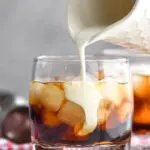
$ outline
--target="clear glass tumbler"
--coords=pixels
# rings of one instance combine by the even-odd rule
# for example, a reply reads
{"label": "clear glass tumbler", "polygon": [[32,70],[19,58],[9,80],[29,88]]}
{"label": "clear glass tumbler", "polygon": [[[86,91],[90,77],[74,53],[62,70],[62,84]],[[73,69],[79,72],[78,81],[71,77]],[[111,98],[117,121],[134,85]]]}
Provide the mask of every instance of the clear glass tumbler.
{"label": "clear glass tumbler", "polygon": [[98,58],[94,57],[86,57],[86,79],[83,83],[81,79],[81,63],[79,58],[75,56],[69,56],[65,57],[57,56],[52,57],[50,56],[39,56],[34,61],[32,80],[30,84],[30,90],[29,107],[31,119],[32,141],[36,149],[44,149],[79,148],[83,148],[87,149],[87,147],[91,149],[96,147],[99,148],[118,150],[129,149],[130,145],[133,111],[133,97],[131,80],[131,75],[129,69],[129,64],[127,59],[121,58],[119,59],[102,57]]}
{"label": "clear glass tumbler", "polygon": [[[146,139],[149,137],[150,133],[150,55],[139,53],[134,52],[136,51],[129,51],[121,49],[112,49],[104,51],[106,56],[107,53],[107,57],[126,57],[130,62],[130,67],[132,75],[133,92],[134,98],[134,106],[133,125],[133,133],[137,135],[138,136],[142,136],[142,138]],[[99,56],[100,56],[104,55],[104,53],[100,53],[96,55]],[[109,52],[113,52],[113,54],[111,53]],[[123,53],[124,51],[124,55]]]}
{"label": "clear glass tumbler", "polygon": [[134,109],[133,126],[133,132],[136,134],[141,135],[147,137],[147,135],[150,135],[150,55],[146,55],[139,54],[132,56],[128,57],[130,60],[131,64],[132,80],[133,84],[134,102]]}

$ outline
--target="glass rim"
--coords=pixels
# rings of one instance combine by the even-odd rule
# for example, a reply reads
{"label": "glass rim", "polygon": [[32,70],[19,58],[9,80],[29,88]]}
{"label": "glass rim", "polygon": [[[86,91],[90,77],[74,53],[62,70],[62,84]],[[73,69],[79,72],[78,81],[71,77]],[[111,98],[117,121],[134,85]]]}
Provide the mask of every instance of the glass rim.
{"label": "glass rim", "polygon": [[[52,56],[46,55],[40,55],[42,56],[38,56],[33,59],[34,62],[43,62],[47,63],[54,62],[79,62],[81,61],[79,56],[77,55],[59,56],[61,55]],[[119,56],[102,56],[90,55],[86,55],[85,58],[86,58],[86,62],[104,62],[108,63],[106,62],[111,63],[127,63],[129,61],[128,58]]]}

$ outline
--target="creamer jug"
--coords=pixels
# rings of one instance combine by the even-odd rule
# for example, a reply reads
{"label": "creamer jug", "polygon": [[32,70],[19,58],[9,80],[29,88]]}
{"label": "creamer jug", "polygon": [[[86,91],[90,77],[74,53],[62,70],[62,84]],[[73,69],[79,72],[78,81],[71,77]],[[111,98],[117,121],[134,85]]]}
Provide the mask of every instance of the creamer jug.
{"label": "creamer jug", "polygon": [[139,50],[145,53],[148,53],[150,48],[150,35],[148,31],[150,27],[150,1],[148,0],[92,0],[68,0],[68,21],[69,31],[73,39],[77,45],[81,46],[85,45],[86,46],[91,44],[99,40],[103,40],[129,48]]}

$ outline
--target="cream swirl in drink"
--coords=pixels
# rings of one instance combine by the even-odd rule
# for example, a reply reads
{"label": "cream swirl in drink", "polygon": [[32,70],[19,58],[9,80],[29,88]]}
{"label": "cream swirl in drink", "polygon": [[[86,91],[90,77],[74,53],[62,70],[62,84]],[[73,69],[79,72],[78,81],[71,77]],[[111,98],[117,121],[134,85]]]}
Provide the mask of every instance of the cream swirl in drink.
{"label": "cream swirl in drink", "polygon": [[79,134],[81,133],[86,135],[87,134],[92,132],[96,129],[97,123],[97,114],[99,105],[102,98],[102,96],[98,87],[95,81],[95,84],[94,81],[90,80],[92,81],[89,80],[85,82],[81,82],[80,80],[78,81],[72,81],[72,83],[65,83],[64,87],[66,96],[67,99],[79,105],[83,108],[85,115],[85,121],[83,127],[78,133]]}

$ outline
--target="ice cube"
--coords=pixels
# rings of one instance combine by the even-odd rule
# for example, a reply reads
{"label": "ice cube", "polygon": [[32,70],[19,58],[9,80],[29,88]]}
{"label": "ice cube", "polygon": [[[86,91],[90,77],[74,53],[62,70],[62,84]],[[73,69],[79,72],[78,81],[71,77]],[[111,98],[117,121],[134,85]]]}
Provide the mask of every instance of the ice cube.
{"label": "ice cube", "polygon": [[29,97],[30,101],[29,99],[31,105],[34,105],[40,107],[39,95],[41,91],[44,86],[42,83],[36,82],[32,81],[34,82],[31,82],[30,87],[30,92]]}
{"label": "ice cube", "polygon": [[60,121],[57,117],[55,113],[48,111],[50,110],[45,109],[42,111],[41,118],[43,123],[48,126],[53,127],[60,125],[61,122]]}
{"label": "ice cube", "polygon": [[122,93],[122,97],[125,97],[123,99],[128,101],[133,102],[133,90],[132,83],[127,83],[129,84],[119,84],[119,87]]}
{"label": "ice cube", "polygon": [[83,131],[85,130],[80,130],[82,129],[84,125],[84,121],[76,125],[74,129],[74,133],[76,136],[83,137],[88,135],[88,132]]}
{"label": "ice cube", "polygon": [[111,113],[109,117],[108,118],[108,119],[105,124],[105,129],[108,130],[117,128],[120,124],[121,124],[119,120],[118,115],[115,108],[114,108]]}
{"label": "ice cube", "polygon": [[134,74],[132,78],[133,84],[134,93],[137,97],[142,98],[148,98],[150,95],[150,81],[148,77],[149,76],[139,75]]}
{"label": "ice cube", "polygon": [[111,80],[105,81],[104,79],[104,81],[99,83],[99,87],[100,91],[101,92],[104,99],[106,99],[110,100],[117,106],[119,106],[121,104],[124,97],[124,96],[121,89],[120,88],[118,83],[110,79]]}
{"label": "ice cube", "polygon": [[59,120],[60,120],[65,123],[73,127],[74,127],[78,124],[84,121],[85,119],[85,115],[84,111],[80,105],[73,103],[68,101],[68,102],[65,103],[60,109],[58,113],[58,116]]}
{"label": "ice cube", "polygon": [[40,93],[40,101],[43,106],[49,110],[54,111],[52,112],[57,112],[60,108],[64,101],[64,91],[60,89],[60,88],[56,86],[52,83],[47,83],[49,84],[45,84]]}
{"label": "ice cube", "polygon": [[132,115],[133,110],[133,106],[132,102],[126,101],[124,103],[123,101],[123,105],[122,103],[118,109],[117,107],[117,111],[118,117],[120,122],[122,123],[126,122],[128,117]]}
{"label": "ice cube", "polygon": [[134,119],[134,123],[141,124],[149,125],[150,123],[150,117],[149,116],[150,112],[150,108],[148,103],[145,103],[141,102],[140,104],[140,102],[135,105]]}
{"label": "ice cube", "polygon": [[106,120],[103,124],[99,125],[99,128],[102,130],[104,130],[108,132],[112,129],[113,129],[117,128],[120,124],[117,112],[116,113],[115,107],[111,112],[108,118],[107,117],[107,122]]}
{"label": "ice cube", "polygon": [[112,101],[106,99],[102,99],[104,100],[101,100],[99,105],[98,112],[98,125],[102,125],[103,124],[107,121],[110,114],[114,108],[114,105]]}

